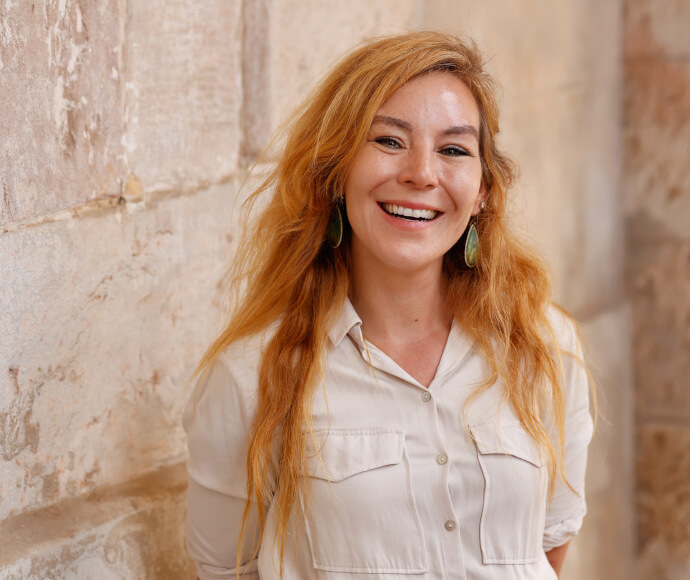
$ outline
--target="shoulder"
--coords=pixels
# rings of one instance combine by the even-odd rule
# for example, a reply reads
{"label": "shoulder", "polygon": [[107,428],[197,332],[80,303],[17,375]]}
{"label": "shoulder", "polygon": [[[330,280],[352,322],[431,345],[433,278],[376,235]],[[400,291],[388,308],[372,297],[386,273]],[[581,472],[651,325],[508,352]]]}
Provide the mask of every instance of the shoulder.
{"label": "shoulder", "polygon": [[242,392],[248,394],[256,390],[258,386],[258,377],[265,349],[269,339],[267,332],[262,332],[234,341],[218,354],[215,364],[222,366],[225,371]]}
{"label": "shoulder", "polygon": [[182,424],[186,434],[189,454],[187,469],[191,478],[205,488],[243,498],[246,475],[241,467],[245,464],[251,427],[257,408],[257,372],[253,366],[260,357],[252,354],[254,341],[250,340],[240,340],[221,351],[199,375],[191,391],[183,412]]}
{"label": "shoulder", "polygon": [[546,318],[551,328],[550,329],[553,334],[550,338],[551,333],[547,331],[547,341],[552,344],[554,340],[560,350],[580,358],[582,357],[582,349],[579,325],[575,319],[562,307],[555,303],[550,303],[547,307],[546,314]]}
{"label": "shoulder", "polygon": [[591,426],[591,418],[589,412],[589,401],[590,379],[581,341],[579,324],[566,310],[555,304],[550,304],[548,312],[548,316],[560,353],[560,359],[562,366],[562,374],[564,381],[566,412],[569,420],[574,416],[580,416],[584,426],[582,431],[587,433]]}
{"label": "shoulder", "polygon": [[217,354],[213,360],[201,371],[194,382],[184,413],[184,424],[186,428],[193,422],[199,423],[199,416],[203,421],[207,421],[212,417],[217,418],[218,424],[228,424],[228,420],[232,418],[236,422],[241,415],[242,423],[246,423],[254,414],[258,397],[258,383],[259,371],[268,335],[266,331],[234,341]]}

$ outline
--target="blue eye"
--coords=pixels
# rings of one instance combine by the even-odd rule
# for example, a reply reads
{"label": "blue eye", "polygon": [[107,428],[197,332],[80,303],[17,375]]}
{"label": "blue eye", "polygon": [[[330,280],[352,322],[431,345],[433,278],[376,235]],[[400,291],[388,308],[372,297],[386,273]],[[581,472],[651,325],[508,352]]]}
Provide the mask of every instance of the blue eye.
{"label": "blue eye", "polygon": [[447,147],[441,150],[442,153],[451,156],[468,156],[469,154],[465,149],[454,146],[450,146],[452,147]]}
{"label": "blue eye", "polygon": [[397,148],[401,146],[400,145],[399,143],[396,139],[389,137],[380,137],[373,140],[376,142],[387,147]]}

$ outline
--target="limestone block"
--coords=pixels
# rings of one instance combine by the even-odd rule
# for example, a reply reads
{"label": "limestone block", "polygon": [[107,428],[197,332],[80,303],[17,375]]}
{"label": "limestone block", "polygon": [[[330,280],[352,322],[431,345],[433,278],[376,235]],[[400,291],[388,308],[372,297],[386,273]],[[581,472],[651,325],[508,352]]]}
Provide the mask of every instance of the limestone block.
{"label": "limestone block", "polygon": [[181,459],[186,451],[180,421],[181,409],[192,386],[186,382],[212,335],[219,295],[216,285],[231,260],[232,209],[238,183],[232,182],[196,194],[168,199],[154,208],[130,203],[97,215],[25,228],[0,236],[0,365],[0,519],[88,491],[98,485],[124,481],[160,465]]}
{"label": "limestone block", "polygon": [[[636,578],[633,563],[631,536],[633,532],[632,528],[624,529],[621,522],[625,521],[629,527],[632,522],[632,507],[629,494],[622,497],[615,487],[605,495],[589,495],[588,500],[588,513],[579,534],[571,543],[560,578],[562,580],[631,580]],[[656,576],[639,576],[640,580],[656,579]]]}
{"label": "limestone block", "polygon": [[679,580],[687,577],[690,570],[690,529],[687,524],[690,519],[690,485],[688,477],[690,470],[690,420],[684,424],[643,423],[638,429],[638,450],[637,472],[638,490],[637,501],[639,528],[639,548],[638,565],[642,578],[658,578],[662,580]]}
{"label": "limestone block", "polygon": [[663,55],[675,58],[690,55],[690,46],[687,33],[690,20],[690,4],[684,0],[665,0],[661,1],[647,0],[626,0],[624,15],[625,37],[625,52],[627,57],[657,57]]}
{"label": "limestone block", "polygon": [[625,137],[624,185],[626,212],[641,223],[646,222],[649,233],[644,237],[666,235],[690,240],[690,172],[687,167],[690,154],[690,65],[687,61],[651,60],[632,60],[626,61]]}
{"label": "limestone block", "polygon": [[186,552],[184,538],[185,490],[186,478],[185,465],[181,464],[143,477],[119,487],[102,489],[91,495],[64,501],[53,507],[18,516],[0,524],[3,546],[0,562],[0,577],[9,580],[37,580],[47,578],[97,578],[106,580],[128,578],[156,578],[165,579],[194,577],[194,567]]}
{"label": "limestone block", "polygon": [[[636,395],[638,414],[642,417],[664,417],[670,419],[690,420],[690,393],[688,389],[688,377],[690,373],[690,299],[690,240],[675,239],[671,238],[662,243],[642,239],[630,254],[630,278],[634,293],[634,330],[635,342],[634,355],[636,378]],[[643,224],[633,225],[633,230],[647,227],[654,228],[655,224],[651,220]]]}
{"label": "limestone block", "polygon": [[87,2],[66,0],[59,2],[5,2],[0,13],[0,224],[26,220],[120,193],[119,177],[122,169],[120,114],[121,109],[119,51],[120,16],[117,1]]}
{"label": "limestone block", "polygon": [[586,86],[574,86],[566,90],[542,94],[507,107],[506,126],[511,128],[505,136],[503,148],[518,161],[522,173],[517,186],[509,194],[509,212],[519,230],[545,257],[553,273],[555,298],[575,312],[584,313],[615,301],[622,294],[624,285],[623,230],[618,189],[620,161],[618,150],[620,130],[615,121],[618,107],[615,97],[618,87],[606,84],[608,91]]}
{"label": "limestone block", "polygon": [[632,310],[629,304],[624,302],[582,323],[582,329],[585,354],[594,382],[599,408],[599,414],[594,438],[590,448],[587,485],[587,494],[606,496],[615,489],[622,493],[626,493],[626,485],[621,483],[621,479],[627,480],[629,486],[632,478],[633,436],[633,384],[632,351]]}
{"label": "limestone block", "polygon": [[476,39],[480,47],[490,60],[489,66],[505,88],[506,98],[531,98],[545,91],[568,87],[575,83],[609,81],[617,76],[620,33],[620,0],[601,2],[590,0],[575,2],[552,2],[548,0],[529,0],[518,2],[494,0],[479,4],[468,0],[432,0],[422,2],[424,26],[457,34],[467,34]]}
{"label": "limestone block", "polygon": [[[313,0],[274,0],[271,4],[266,36],[256,38],[256,43],[269,42],[269,52],[267,59],[270,88],[264,95],[270,95],[270,101],[261,100],[254,103],[271,119],[269,131],[273,130],[299,103],[306,96],[308,91],[336,60],[361,41],[380,34],[405,32],[412,25],[415,14],[415,0],[382,0],[375,2],[360,0],[345,2]],[[253,50],[251,46],[245,46],[245,52]]]}
{"label": "limestone block", "polygon": [[208,2],[197,2],[193,0],[153,0],[128,3],[127,30],[124,53],[125,81],[125,131],[124,140],[130,192],[135,199],[144,191],[166,191],[180,187],[188,189],[200,184],[213,183],[226,178],[236,170],[240,145],[239,118],[242,101],[241,62],[241,2],[237,0],[216,0]]}
{"label": "limestone block", "polygon": [[633,483],[634,475],[632,434],[633,420],[631,392],[633,388],[630,345],[631,314],[629,305],[623,303],[587,321],[582,326],[585,355],[595,381],[600,411],[593,440],[589,449],[586,489],[588,512],[581,531],[569,551],[562,579],[567,580],[587,579],[596,580],[628,580],[633,577],[631,566],[633,550]]}

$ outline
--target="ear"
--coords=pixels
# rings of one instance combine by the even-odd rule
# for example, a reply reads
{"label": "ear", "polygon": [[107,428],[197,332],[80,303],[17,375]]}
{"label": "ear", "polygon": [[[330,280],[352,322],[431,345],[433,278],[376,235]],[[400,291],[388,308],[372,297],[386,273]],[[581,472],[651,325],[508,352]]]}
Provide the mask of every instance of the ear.
{"label": "ear", "polygon": [[481,204],[487,200],[488,194],[487,190],[483,182],[481,183],[480,189],[474,204],[472,212],[472,216],[476,216],[481,210]]}

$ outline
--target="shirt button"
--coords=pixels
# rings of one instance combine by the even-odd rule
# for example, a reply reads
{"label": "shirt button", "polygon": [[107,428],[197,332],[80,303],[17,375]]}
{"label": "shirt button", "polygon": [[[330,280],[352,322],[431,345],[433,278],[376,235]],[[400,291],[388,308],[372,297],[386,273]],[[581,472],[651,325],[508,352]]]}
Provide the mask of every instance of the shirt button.
{"label": "shirt button", "polygon": [[424,391],[421,395],[422,401],[427,402],[431,399],[431,395],[428,391]]}
{"label": "shirt button", "polygon": [[444,525],[446,530],[448,531],[452,531],[455,529],[456,525],[454,521],[450,520],[447,520]]}
{"label": "shirt button", "polygon": [[436,459],[438,464],[441,465],[443,465],[447,463],[448,458],[446,454],[439,454]]}

